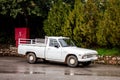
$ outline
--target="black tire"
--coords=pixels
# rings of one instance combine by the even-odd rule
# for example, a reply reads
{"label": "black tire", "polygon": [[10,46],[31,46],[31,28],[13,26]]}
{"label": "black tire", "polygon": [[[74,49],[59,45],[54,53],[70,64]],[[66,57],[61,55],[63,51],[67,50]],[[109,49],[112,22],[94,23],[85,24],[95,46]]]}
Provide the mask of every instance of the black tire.
{"label": "black tire", "polygon": [[36,63],[37,59],[35,54],[34,53],[30,53],[28,54],[27,55],[27,59],[28,63],[32,64]]}
{"label": "black tire", "polygon": [[89,62],[82,62],[82,65],[85,66],[89,66],[91,63],[91,61],[87,61]]}
{"label": "black tire", "polygon": [[67,61],[66,61],[68,66],[71,67],[76,67],[78,65],[78,61],[77,57],[76,57],[72,55],[67,57]]}
{"label": "black tire", "polygon": [[43,59],[44,64],[45,63],[48,63],[49,61],[45,59]]}

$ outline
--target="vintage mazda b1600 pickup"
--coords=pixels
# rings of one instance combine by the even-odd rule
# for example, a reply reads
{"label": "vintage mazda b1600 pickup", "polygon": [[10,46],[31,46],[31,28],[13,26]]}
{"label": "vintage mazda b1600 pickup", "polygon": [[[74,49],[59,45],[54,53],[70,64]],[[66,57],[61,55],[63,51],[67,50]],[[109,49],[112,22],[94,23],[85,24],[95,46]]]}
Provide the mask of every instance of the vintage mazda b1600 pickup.
{"label": "vintage mazda b1600 pickup", "polygon": [[[81,63],[83,66],[87,66],[91,64],[92,61],[97,60],[97,53],[98,55],[97,51],[88,49],[80,48],[76,46],[75,45],[70,38],[66,37],[56,37],[52,36],[54,37],[45,37],[44,42],[43,39],[19,39],[18,52],[20,54],[26,55],[28,63],[32,63],[31,64],[35,63],[38,59],[42,59],[44,61],[49,61],[62,62],[66,64],[71,67],[75,67],[79,64]],[[41,41],[43,42],[40,42]]]}

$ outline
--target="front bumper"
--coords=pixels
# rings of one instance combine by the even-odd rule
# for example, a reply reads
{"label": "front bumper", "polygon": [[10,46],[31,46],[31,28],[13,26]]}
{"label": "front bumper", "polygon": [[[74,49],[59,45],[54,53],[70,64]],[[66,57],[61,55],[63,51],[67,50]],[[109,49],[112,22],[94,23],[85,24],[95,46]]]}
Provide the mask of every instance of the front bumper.
{"label": "front bumper", "polygon": [[98,57],[92,57],[90,58],[82,59],[78,59],[79,62],[85,62],[90,61],[94,61],[98,59]]}

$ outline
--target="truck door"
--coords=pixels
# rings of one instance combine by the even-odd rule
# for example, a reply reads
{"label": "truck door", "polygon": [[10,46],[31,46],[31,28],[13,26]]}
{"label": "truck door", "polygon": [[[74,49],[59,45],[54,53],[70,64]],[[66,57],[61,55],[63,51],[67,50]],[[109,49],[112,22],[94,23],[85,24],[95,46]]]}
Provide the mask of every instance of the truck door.
{"label": "truck door", "polygon": [[47,48],[46,46],[46,59],[49,60],[60,61],[61,59],[61,54],[62,56],[61,49],[61,48],[59,44],[56,39],[49,39],[49,43]]}

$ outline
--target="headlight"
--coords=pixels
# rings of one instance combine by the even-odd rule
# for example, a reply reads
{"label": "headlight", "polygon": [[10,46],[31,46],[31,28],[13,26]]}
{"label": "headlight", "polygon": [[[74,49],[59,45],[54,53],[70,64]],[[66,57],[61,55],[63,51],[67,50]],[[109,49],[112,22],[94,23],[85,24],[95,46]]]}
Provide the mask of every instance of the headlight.
{"label": "headlight", "polygon": [[81,58],[84,59],[88,58],[87,57],[87,55],[85,55]]}

